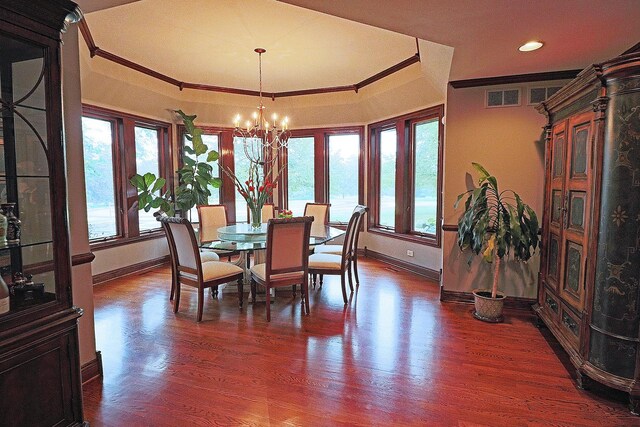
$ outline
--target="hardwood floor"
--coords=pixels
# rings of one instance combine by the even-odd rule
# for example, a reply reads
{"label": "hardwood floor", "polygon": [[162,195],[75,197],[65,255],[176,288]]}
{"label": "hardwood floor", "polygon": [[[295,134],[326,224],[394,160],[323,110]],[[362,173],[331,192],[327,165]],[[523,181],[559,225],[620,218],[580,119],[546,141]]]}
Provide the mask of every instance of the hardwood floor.
{"label": "hardwood floor", "polygon": [[323,289],[310,289],[311,315],[301,317],[300,299],[282,291],[272,306],[272,323],[266,323],[264,303],[248,304],[239,312],[236,293],[221,293],[216,301],[207,296],[202,324],[195,323],[196,291],[183,288],[180,312],[174,316],[169,300],[170,270],[162,269],[98,285],[94,288],[97,347],[103,354],[104,378],[84,385],[85,417],[93,426],[294,425],[560,426],[640,426],[640,420],[627,411],[625,395],[609,390],[590,392],[577,389],[563,363],[569,364],[549,332],[535,328],[532,316],[508,314],[506,324],[485,324],[472,318],[469,305],[439,303],[437,284],[405,272],[398,272],[377,261],[360,258],[360,286],[347,307],[343,305],[339,277],[326,277]]}

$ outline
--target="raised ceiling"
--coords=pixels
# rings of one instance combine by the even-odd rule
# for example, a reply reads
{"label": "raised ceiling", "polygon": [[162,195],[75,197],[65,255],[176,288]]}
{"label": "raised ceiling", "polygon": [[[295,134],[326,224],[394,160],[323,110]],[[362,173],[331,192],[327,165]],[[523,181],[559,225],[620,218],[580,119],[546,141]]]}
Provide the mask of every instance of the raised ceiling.
{"label": "raised ceiling", "polygon": [[418,45],[413,37],[269,0],[180,0],[144,0],[88,14],[86,20],[95,42],[98,47],[180,81],[241,89],[258,89],[258,56],[253,50],[260,46],[268,51],[262,57],[263,87],[266,92],[280,92],[349,85],[362,81],[416,54]]}
{"label": "raised ceiling", "polygon": [[[640,0],[539,0],[535,1],[489,0],[458,0],[454,2],[435,0],[322,0],[245,0],[241,1],[227,0],[79,0],[96,43],[100,48],[181,81],[250,90],[257,90],[257,55],[252,50],[258,46],[268,49],[263,58],[264,89],[268,92],[283,92],[354,84],[408,58],[416,53],[416,38],[451,46],[454,50],[449,80],[455,80],[576,69],[616,56],[640,41]],[[537,52],[518,53],[518,45],[533,39],[544,40],[545,46]],[[434,60],[423,53],[421,61]]]}

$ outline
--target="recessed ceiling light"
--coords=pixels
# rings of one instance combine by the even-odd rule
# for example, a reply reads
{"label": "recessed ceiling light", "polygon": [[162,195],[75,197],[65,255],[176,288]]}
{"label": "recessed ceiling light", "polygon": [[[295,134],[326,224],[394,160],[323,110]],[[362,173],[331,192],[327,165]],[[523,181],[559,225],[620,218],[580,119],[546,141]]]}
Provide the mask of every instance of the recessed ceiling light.
{"label": "recessed ceiling light", "polygon": [[531,41],[524,44],[518,48],[519,51],[526,52],[537,50],[543,46],[543,43],[539,41]]}

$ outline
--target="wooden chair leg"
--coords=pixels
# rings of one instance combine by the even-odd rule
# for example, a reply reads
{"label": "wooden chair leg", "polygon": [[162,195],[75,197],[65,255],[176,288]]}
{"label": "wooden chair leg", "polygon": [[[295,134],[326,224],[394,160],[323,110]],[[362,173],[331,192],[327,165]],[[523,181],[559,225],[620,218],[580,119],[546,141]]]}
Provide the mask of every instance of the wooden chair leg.
{"label": "wooden chair leg", "polygon": [[197,322],[200,322],[202,319],[203,312],[204,294],[204,290],[201,286],[198,289],[198,299],[197,318]]}
{"label": "wooden chair leg", "polygon": [[177,313],[178,311],[180,302],[181,286],[179,282],[176,283],[176,284],[174,300],[174,313]]}
{"label": "wooden chair leg", "polygon": [[343,298],[345,306],[348,302],[346,291],[345,280],[345,276],[344,272],[342,272],[341,277],[341,283]]}
{"label": "wooden chair leg", "polygon": [[215,286],[211,288],[212,292],[211,294],[213,298],[216,298],[218,296],[219,292],[218,285]]}
{"label": "wooden chair leg", "polygon": [[172,265],[171,280],[172,280],[171,285],[170,297],[170,301],[173,301],[174,299],[175,292],[176,288],[176,279],[174,269]]}
{"label": "wooden chair leg", "polygon": [[241,277],[237,282],[237,290],[238,292],[239,306],[241,310],[243,306],[243,281]]}
{"label": "wooden chair leg", "polygon": [[347,268],[347,270],[349,285],[350,290],[353,294],[354,289],[353,285],[351,267],[351,263],[348,263]]}
{"label": "wooden chair leg", "polygon": [[323,276],[325,275],[321,274],[319,276],[320,282],[319,287],[322,288],[323,282]]}
{"label": "wooden chair leg", "polygon": [[306,308],[306,315],[310,315],[309,301],[308,282],[308,280],[305,280],[301,286],[303,290],[302,291],[304,294],[304,299],[303,297],[304,303],[304,308]]}
{"label": "wooden chair leg", "polygon": [[268,284],[267,283],[266,290],[266,313],[267,321],[270,322],[270,288]]}
{"label": "wooden chair leg", "polygon": [[256,299],[256,283],[252,276],[251,281],[251,286],[250,284],[251,292],[252,302],[255,303]]}
{"label": "wooden chair leg", "polygon": [[317,281],[317,276],[316,274],[312,274],[312,284],[315,289]]}
{"label": "wooden chair leg", "polygon": [[357,256],[354,256],[353,261],[353,271],[355,278],[356,287],[359,286],[359,280],[357,262]]}
{"label": "wooden chair leg", "polygon": [[297,285],[293,285],[292,288],[292,294],[294,298],[296,297]]}

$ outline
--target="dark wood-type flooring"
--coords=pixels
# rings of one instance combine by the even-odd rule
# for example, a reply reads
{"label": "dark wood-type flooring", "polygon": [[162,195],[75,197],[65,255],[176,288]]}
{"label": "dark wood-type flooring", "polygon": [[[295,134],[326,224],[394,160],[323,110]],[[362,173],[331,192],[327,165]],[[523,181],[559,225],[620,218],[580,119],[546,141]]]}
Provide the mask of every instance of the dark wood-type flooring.
{"label": "dark wood-type flooring", "polygon": [[195,323],[196,294],[193,289],[183,289],[181,311],[175,316],[168,298],[170,277],[168,267],[95,286],[94,290],[97,345],[103,356],[104,378],[84,384],[85,417],[93,427],[110,426],[316,425],[320,426],[359,425],[488,426],[640,426],[640,420],[627,412],[625,395],[608,389],[590,392],[577,389],[567,369],[567,358],[547,331],[535,328],[533,316],[508,314],[506,323],[494,325],[472,319],[469,305],[439,303],[437,284],[406,272],[396,271],[381,262],[361,259],[361,285],[346,308],[343,304],[338,277],[326,277],[323,289],[311,289],[311,315],[302,317],[299,300],[281,292],[272,307],[272,323],[266,323],[264,303],[248,304],[239,312],[236,293],[221,293],[216,301],[207,294],[202,324]]}

